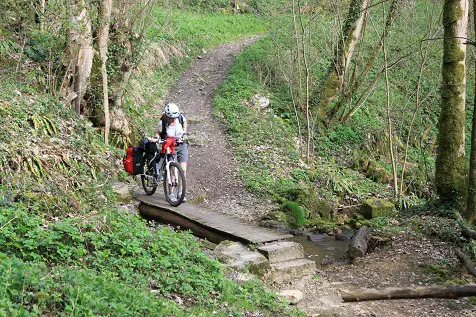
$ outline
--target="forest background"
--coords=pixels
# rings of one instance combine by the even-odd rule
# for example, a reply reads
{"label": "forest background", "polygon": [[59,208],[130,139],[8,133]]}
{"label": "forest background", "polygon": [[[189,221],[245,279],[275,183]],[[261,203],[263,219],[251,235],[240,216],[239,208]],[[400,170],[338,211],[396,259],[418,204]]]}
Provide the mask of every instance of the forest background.
{"label": "forest background", "polygon": [[[471,101],[474,95],[474,46],[467,47],[462,123],[464,154],[456,180],[465,180],[455,187],[438,179],[437,167],[439,126],[442,109],[442,68],[446,36],[445,21],[456,21],[461,12],[448,6],[459,1],[387,1],[231,1],[94,1],[5,1],[0,6],[3,13],[0,23],[0,122],[3,128],[0,132],[0,256],[0,311],[2,315],[116,315],[239,316],[254,310],[284,314],[301,314],[285,308],[257,279],[240,285],[224,276],[221,266],[201,251],[200,243],[188,233],[144,222],[136,213],[122,209],[112,186],[118,181],[131,181],[120,165],[124,147],[153,132],[156,122],[155,105],[161,104],[164,94],[195,57],[220,44],[257,34],[262,36],[239,56],[213,101],[216,117],[226,125],[240,168],[240,175],[248,190],[280,204],[282,208],[269,216],[292,227],[331,230],[339,227],[369,225],[386,231],[403,230],[389,225],[391,217],[404,217],[403,223],[417,234],[432,234],[449,241],[458,241],[460,234],[457,212],[462,212],[470,222],[474,216],[468,202],[468,172],[471,144]],[[371,218],[340,212],[371,198],[391,203],[397,213]],[[468,37],[474,38],[472,10],[466,6]],[[462,246],[469,257],[475,258],[475,245],[469,240]],[[173,293],[187,298],[190,305],[180,306],[171,299]],[[265,106],[256,100],[270,100]]]}

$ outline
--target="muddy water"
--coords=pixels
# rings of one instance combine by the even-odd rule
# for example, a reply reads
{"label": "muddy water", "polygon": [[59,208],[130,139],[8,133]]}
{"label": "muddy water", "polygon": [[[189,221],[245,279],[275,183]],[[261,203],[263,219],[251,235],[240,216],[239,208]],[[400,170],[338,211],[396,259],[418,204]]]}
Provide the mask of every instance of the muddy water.
{"label": "muddy water", "polygon": [[[324,234],[310,234],[308,235],[303,235],[295,236],[287,240],[293,241],[301,244],[304,248],[305,258],[315,261],[316,265],[316,268],[321,268],[327,265],[337,262],[346,261],[347,259],[347,251],[350,239],[344,240],[336,240],[335,236],[331,236]],[[344,234],[349,238],[353,234],[350,232]]]}

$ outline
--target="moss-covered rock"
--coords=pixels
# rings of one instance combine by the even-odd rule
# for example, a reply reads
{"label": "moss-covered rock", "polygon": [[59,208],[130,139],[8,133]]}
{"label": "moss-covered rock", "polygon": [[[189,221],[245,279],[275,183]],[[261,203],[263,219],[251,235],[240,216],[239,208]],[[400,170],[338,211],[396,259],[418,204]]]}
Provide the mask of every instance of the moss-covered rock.
{"label": "moss-covered rock", "polygon": [[356,170],[363,171],[367,171],[371,161],[369,157],[366,153],[359,152],[355,152],[354,155],[354,167]]}
{"label": "moss-covered rock", "polygon": [[377,182],[384,183],[388,183],[392,180],[392,176],[385,168],[381,166],[377,163],[373,161],[368,165],[368,167],[366,173],[366,177],[367,177]]}
{"label": "moss-covered rock", "polygon": [[281,211],[277,211],[279,212],[275,212],[268,214],[268,217],[272,220],[277,221],[281,223],[285,223],[287,222],[287,218],[285,212]]}
{"label": "moss-covered rock", "polygon": [[337,225],[337,224],[332,222],[326,221],[321,218],[313,218],[309,219],[308,227],[311,228],[311,231],[317,233],[322,233],[333,234],[336,229]]}
{"label": "moss-covered rock", "polygon": [[365,200],[361,207],[360,212],[365,218],[370,219],[381,216],[388,216],[395,212],[395,206],[393,203],[386,201],[382,199],[374,198],[369,199]]}
{"label": "moss-covered rock", "polygon": [[331,220],[334,214],[333,210],[329,204],[326,199],[316,199],[311,202],[311,203],[309,207],[309,218],[320,218],[326,220]]}

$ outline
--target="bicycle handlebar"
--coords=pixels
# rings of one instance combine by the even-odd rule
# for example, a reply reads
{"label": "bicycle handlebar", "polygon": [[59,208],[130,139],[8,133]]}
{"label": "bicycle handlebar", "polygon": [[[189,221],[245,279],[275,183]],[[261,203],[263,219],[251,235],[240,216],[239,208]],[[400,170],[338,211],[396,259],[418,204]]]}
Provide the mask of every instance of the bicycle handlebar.
{"label": "bicycle handlebar", "polygon": [[[151,142],[154,142],[160,144],[162,144],[166,142],[166,139],[162,139],[155,137],[151,137],[147,139]],[[175,140],[175,142],[178,144],[182,144],[186,142],[182,139],[184,138],[178,138],[178,136]]]}

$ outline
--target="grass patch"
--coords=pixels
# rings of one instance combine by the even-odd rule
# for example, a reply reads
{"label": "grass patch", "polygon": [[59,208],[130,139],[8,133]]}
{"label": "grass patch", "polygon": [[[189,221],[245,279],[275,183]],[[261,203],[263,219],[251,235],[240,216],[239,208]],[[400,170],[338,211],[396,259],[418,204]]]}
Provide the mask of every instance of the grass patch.
{"label": "grass patch", "polygon": [[206,48],[212,48],[218,45],[252,35],[264,33],[268,31],[268,20],[265,16],[261,16],[252,14],[230,14],[208,13],[202,13],[194,11],[174,10],[165,10],[161,7],[156,9],[155,13],[159,25],[168,24],[170,31],[166,33],[161,32],[157,26],[152,27],[149,32],[149,36],[156,41],[177,41],[186,43],[189,50],[196,51]]}

